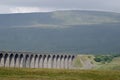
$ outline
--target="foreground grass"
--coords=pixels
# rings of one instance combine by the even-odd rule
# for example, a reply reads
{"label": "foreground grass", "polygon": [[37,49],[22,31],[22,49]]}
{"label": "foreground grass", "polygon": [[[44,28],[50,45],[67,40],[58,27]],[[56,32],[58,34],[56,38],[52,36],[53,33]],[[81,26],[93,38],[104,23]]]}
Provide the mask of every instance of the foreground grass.
{"label": "foreground grass", "polygon": [[120,80],[120,71],[105,71],[89,70],[65,70],[49,69],[22,69],[6,68],[0,68],[0,80]]}

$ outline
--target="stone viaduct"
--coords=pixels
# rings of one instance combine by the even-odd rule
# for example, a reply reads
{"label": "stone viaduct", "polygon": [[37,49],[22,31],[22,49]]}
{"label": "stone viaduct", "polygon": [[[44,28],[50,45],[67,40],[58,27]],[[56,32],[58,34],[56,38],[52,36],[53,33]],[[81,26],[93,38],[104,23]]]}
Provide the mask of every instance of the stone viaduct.
{"label": "stone viaduct", "polygon": [[24,68],[49,68],[64,69],[73,69],[73,63],[72,65],[74,58],[77,56],[73,54],[51,54],[53,53],[49,54],[43,54],[45,53],[41,54],[39,53],[23,52],[10,52],[0,51],[0,67],[9,67]]}

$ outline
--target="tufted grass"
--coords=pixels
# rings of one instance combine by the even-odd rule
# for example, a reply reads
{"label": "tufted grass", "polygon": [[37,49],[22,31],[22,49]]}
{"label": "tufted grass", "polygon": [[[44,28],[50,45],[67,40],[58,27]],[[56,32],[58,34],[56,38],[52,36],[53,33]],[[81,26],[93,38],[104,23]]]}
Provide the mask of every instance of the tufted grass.
{"label": "tufted grass", "polygon": [[110,70],[112,71],[94,70],[64,70],[58,69],[60,70],[56,69],[27,69],[23,68],[25,69],[21,68],[23,69],[15,68],[0,68],[0,80],[120,80],[120,71],[117,71],[113,70],[115,71]]}

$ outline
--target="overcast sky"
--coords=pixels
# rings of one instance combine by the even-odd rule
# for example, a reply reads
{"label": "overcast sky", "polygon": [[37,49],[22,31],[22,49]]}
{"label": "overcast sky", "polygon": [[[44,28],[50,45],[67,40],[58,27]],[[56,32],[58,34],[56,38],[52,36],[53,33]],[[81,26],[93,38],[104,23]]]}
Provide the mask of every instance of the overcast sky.
{"label": "overcast sky", "polygon": [[17,13],[32,12],[47,12],[57,10],[61,10],[70,9],[68,10],[72,9],[77,10],[75,9],[84,10],[95,10],[106,11],[119,12],[120,14],[120,0],[0,0],[0,13]]}

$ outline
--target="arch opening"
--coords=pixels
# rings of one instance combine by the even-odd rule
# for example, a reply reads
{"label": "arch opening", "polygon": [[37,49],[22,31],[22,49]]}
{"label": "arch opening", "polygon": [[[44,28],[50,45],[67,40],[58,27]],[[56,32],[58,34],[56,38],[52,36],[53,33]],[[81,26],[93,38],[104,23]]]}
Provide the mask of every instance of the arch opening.
{"label": "arch opening", "polygon": [[29,55],[26,55],[25,58],[25,67],[28,68],[29,68]]}
{"label": "arch opening", "polygon": [[30,57],[30,68],[34,68],[34,56],[32,54]]}
{"label": "arch opening", "polygon": [[67,55],[65,55],[64,60],[64,68],[67,69],[68,65],[68,59]]}
{"label": "arch opening", "polygon": [[64,58],[62,54],[60,58],[61,63],[60,68],[62,68],[63,70],[64,66]]}
{"label": "arch opening", "polygon": [[19,66],[21,69],[23,66],[23,54],[20,54]]}
{"label": "arch opening", "polygon": [[3,55],[4,54],[0,53],[0,67],[4,66],[4,60]]}
{"label": "arch opening", "polygon": [[34,61],[35,65],[34,64],[35,68],[38,68],[38,55],[35,55],[35,63]]}
{"label": "arch opening", "polygon": [[53,55],[52,60],[52,68],[56,68],[56,57],[57,56]]}
{"label": "arch opening", "polygon": [[59,70],[60,66],[60,57],[61,56],[57,55],[56,60],[56,68],[58,68]]}
{"label": "arch opening", "polygon": [[14,67],[14,62],[15,64],[14,59],[14,55],[12,54],[10,54],[10,65],[9,63],[10,67]]}
{"label": "arch opening", "polygon": [[19,55],[17,54],[15,54],[15,67],[19,67]]}
{"label": "arch opening", "polygon": [[7,53],[6,52],[4,59],[4,65],[5,67],[9,67],[9,58]]}
{"label": "arch opening", "polygon": [[43,57],[43,68],[47,68],[47,56],[45,54]]}
{"label": "arch opening", "polygon": [[70,54],[68,57],[68,67],[66,68],[70,69],[72,64],[72,59]]}
{"label": "arch opening", "polygon": [[39,68],[43,68],[43,56],[41,55],[39,55],[39,63],[38,61],[39,65],[38,63],[39,67]]}
{"label": "arch opening", "polygon": [[51,58],[52,60],[51,55],[48,55],[47,63],[48,61],[47,67],[50,68],[51,68],[52,61]]}

